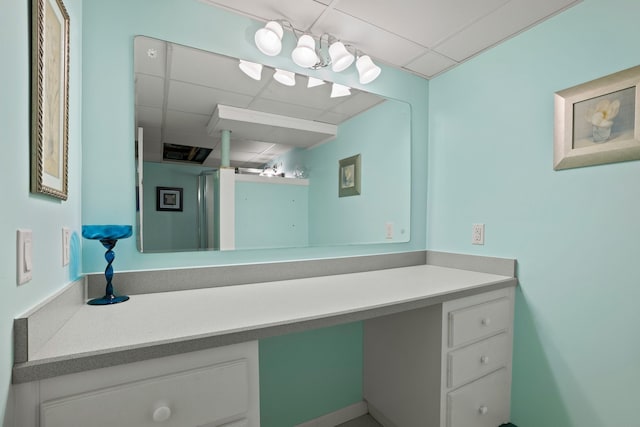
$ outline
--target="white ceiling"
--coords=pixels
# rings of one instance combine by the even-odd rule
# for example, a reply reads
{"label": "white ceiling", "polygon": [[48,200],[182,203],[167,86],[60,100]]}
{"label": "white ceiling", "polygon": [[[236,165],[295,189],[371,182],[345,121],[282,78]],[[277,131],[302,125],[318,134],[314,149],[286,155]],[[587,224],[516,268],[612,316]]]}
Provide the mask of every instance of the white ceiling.
{"label": "white ceiling", "polygon": [[577,0],[240,0],[200,0],[263,21],[278,19],[288,20],[298,30],[316,35],[328,33],[370,55],[373,59],[427,78],[431,78],[467,60],[485,50],[539,23],[581,1]]}

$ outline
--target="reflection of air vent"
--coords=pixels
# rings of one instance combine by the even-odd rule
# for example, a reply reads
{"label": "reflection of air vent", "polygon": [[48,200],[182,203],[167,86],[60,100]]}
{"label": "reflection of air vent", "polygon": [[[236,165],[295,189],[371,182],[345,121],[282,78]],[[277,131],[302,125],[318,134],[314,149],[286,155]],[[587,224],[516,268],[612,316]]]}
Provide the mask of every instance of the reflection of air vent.
{"label": "reflection of air vent", "polygon": [[213,150],[210,148],[206,148],[163,143],[163,160],[167,160],[202,164]]}

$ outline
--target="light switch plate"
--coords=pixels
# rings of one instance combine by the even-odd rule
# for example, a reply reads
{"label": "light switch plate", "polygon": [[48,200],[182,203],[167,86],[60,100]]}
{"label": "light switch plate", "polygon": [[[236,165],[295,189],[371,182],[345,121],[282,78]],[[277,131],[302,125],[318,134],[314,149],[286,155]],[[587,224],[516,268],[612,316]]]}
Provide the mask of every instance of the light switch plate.
{"label": "light switch plate", "polygon": [[32,279],[33,261],[33,253],[32,230],[24,229],[17,229],[17,279],[18,285],[24,284]]}

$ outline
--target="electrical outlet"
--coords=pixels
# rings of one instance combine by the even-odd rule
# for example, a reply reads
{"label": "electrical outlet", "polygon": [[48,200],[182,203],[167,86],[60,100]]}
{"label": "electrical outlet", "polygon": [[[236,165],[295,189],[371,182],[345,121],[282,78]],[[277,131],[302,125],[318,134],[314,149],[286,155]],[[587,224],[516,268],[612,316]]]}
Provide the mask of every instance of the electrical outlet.
{"label": "electrical outlet", "polygon": [[69,264],[70,260],[70,237],[71,233],[70,228],[66,227],[62,227],[62,265],[65,266]]}
{"label": "electrical outlet", "polygon": [[392,222],[388,222],[386,223],[385,224],[385,239],[390,240],[394,239],[393,238],[394,230],[393,231],[394,225]]}
{"label": "electrical outlet", "polygon": [[473,224],[472,227],[472,241],[471,243],[475,245],[484,245],[484,242],[485,228],[484,224]]}

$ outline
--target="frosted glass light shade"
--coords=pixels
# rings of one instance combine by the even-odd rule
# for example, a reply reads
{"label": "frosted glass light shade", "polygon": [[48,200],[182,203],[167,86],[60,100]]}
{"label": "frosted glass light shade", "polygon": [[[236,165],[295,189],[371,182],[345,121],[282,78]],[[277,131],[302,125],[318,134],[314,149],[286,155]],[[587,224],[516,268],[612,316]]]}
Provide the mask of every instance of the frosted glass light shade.
{"label": "frosted glass light shade", "polygon": [[316,53],[315,48],[315,41],[310,35],[304,34],[299,39],[296,48],[292,52],[291,56],[293,61],[298,65],[302,67],[308,68],[312,67],[318,63],[319,59]]}
{"label": "frosted glass light shade", "polygon": [[239,68],[248,76],[255,80],[261,80],[261,76],[263,65],[258,63],[247,61],[240,59],[239,62]]}
{"label": "frosted glass light shade", "polygon": [[354,59],[354,55],[349,52],[346,48],[343,43],[338,41],[330,45],[329,50],[329,55],[331,59],[332,65],[332,70],[335,72],[340,72],[346,69],[353,63]]}
{"label": "frosted glass light shade", "polygon": [[351,95],[350,88],[346,86],[335,83],[333,83],[331,92],[330,97],[333,98]]}
{"label": "frosted glass light shade", "polygon": [[294,86],[295,84],[295,73],[288,71],[276,68],[276,70],[273,76],[275,80],[284,85],[289,86]]}
{"label": "frosted glass light shade", "polygon": [[283,27],[278,22],[274,21],[269,21],[264,27],[256,31],[254,39],[256,45],[261,52],[269,56],[275,56],[279,54],[282,48]]}
{"label": "frosted glass light shade", "polygon": [[356,62],[356,67],[358,71],[359,75],[359,80],[361,84],[366,84],[371,82],[379,76],[381,72],[381,68],[373,63],[372,59],[367,55],[363,55],[358,58]]}
{"label": "frosted glass light shade", "polygon": [[325,84],[325,81],[310,76],[309,75],[308,80],[307,88],[311,88],[319,86]]}

